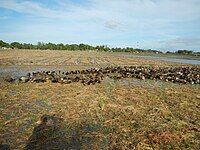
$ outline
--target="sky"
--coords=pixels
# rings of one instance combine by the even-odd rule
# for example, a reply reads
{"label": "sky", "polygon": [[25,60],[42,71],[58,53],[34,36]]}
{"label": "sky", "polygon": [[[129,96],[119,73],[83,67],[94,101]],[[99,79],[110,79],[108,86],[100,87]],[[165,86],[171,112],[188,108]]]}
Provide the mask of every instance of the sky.
{"label": "sky", "polygon": [[40,41],[45,42],[61,43],[70,44],[75,43],[79,44],[82,43],[89,44],[94,46],[99,45],[106,45],[110,47],[130,47],[148,49],[156,49],[164,51],[172,51],[182,49],[200,51],[200,0],[0,0],[0,39],[7,42],[11,42],[15,41],[35,44]]}

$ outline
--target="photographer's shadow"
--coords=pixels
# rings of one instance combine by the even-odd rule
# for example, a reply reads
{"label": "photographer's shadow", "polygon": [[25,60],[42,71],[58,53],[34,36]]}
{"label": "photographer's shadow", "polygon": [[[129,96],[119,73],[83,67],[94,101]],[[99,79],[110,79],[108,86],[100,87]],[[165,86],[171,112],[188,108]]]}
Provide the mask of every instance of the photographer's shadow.
{"label": "photographer's shadow", "polygon": [[31,136],[29,138],[27,143],[25,147],[26,150],[50,150],[57,149],[61,150],[66,149],[73,149],[78,150],[76,149],[81,149],[81,144],[79,138],[80,140],[78,133],[74,132],[69,134],[64,130],[62,129],[61,125],[62,119],[54,116],[47,115],[43,115],[38,123],[39,125],[35,127],[33,131]]}

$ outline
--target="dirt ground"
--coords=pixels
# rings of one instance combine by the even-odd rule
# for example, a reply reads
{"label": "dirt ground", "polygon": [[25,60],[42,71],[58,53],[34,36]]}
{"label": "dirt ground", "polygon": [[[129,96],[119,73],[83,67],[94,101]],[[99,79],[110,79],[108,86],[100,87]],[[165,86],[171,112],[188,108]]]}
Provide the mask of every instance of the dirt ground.
{"label": "dirt ground", "polygon": [[[4,81],[4,77],[8,75],[15,76],[22,75],[30,71],[45,70],[72,70],[89,68],[94,67],[101,67],[113,65],[142,65],[165,66],[173,66],[182,65],[163,61],[147,60],[140,58],[129,58],[112,53],[96,52],[74,52],[58,51],[20,50],[9,50],[7,51],[0,51],[0,142],[3,146],[9,145],[11,149],[40,149],[48,146],[52,149],[63,149],[67,147],[74,149],[136,149],[141,150],[146,149],[189,149],[199,149],[200,145],[200,85],[178,84],[149,80],[125,79],[117,81],[107,78],[100,84],[85,86],[80,83],[67,84],[51,83],[9,83]],[[40,117],[45,114],[61,118],[61,123],[55,128],[45,128],[37,123]],[[36,140],[31,143],[31,139]]]}
{"label": "dirt ground", "polygon": [[139,58],[129,58],[122,54],[116,53],[103,52],[85,51],[63,51],[43,50],[1,50],[0,59],[0,65],[21,65],[36,66],[34,65],[43,66],[94,66],[98,66],[96,67],[111,65],[146,65],[144,64],[153,65],[172,65],[172,63],[160,61],[152,60],[147,60]]}

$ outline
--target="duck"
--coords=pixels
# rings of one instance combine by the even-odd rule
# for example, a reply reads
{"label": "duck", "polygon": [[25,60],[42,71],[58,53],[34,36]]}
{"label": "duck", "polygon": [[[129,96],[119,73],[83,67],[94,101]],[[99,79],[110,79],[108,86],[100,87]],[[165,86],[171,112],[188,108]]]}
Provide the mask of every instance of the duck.
{"label": "duck", "polygon": [[30,79],[31,78],[27,76],[23,76],[19,78],[19,81],[23,83],[25,83],[29,81]]}

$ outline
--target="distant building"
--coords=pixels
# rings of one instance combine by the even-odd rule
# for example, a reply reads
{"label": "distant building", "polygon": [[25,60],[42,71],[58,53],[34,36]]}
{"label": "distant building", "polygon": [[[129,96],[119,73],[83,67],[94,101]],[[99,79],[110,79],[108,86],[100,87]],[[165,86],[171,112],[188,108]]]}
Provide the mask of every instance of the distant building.
{"label": "distant building", "polygon": [[5,50],[9,48],[6,47],[0,47]]}

